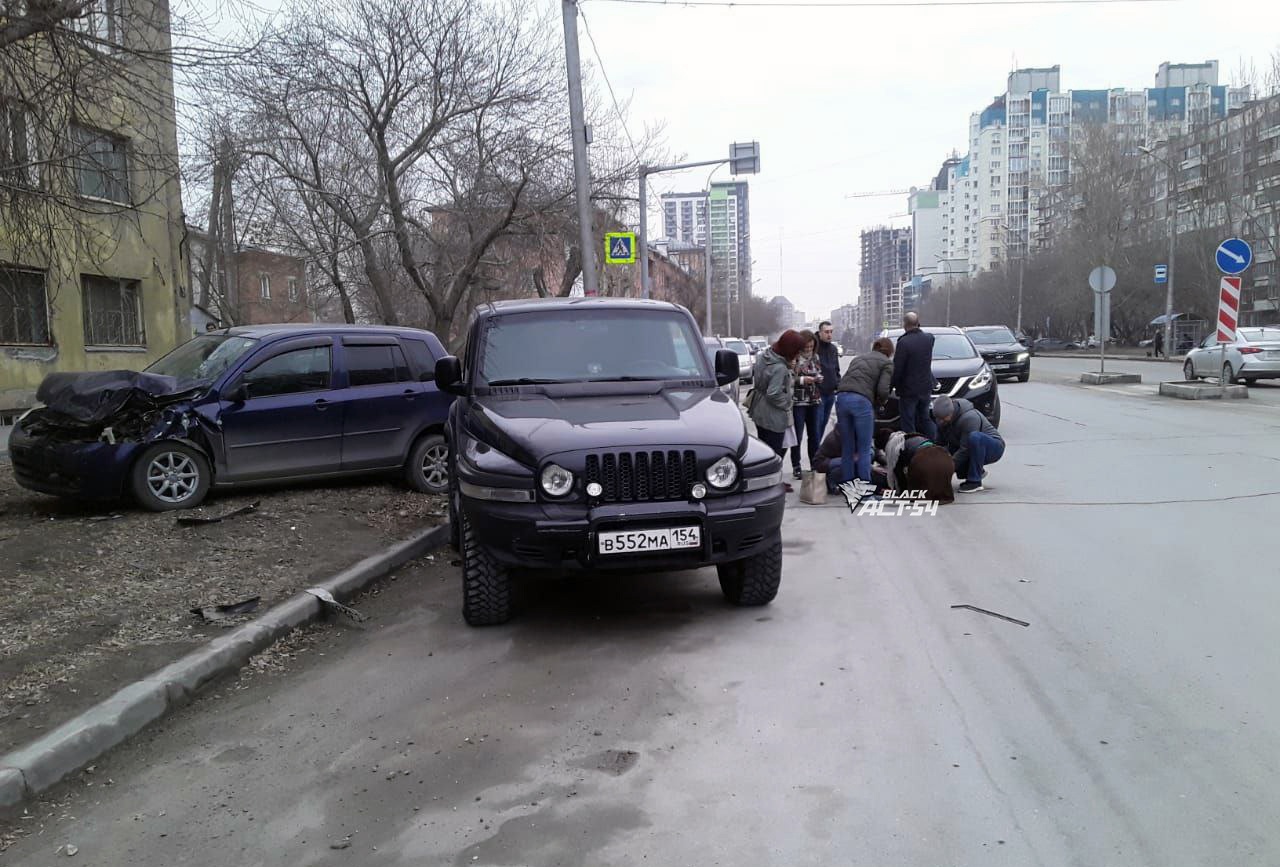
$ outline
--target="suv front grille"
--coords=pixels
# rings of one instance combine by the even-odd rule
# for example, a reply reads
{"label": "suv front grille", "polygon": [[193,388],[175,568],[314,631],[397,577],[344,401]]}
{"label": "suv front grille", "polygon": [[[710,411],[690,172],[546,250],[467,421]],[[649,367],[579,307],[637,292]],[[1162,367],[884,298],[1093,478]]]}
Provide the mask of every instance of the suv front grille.
{"label": "suv front grille", "polygon": [[674,500],[686,497],[697,476],[696,454],[693,450],[679,451],[663,451],[620,452],[589,455],[586,460],[585,483],[599,482],[604,491],[598,499],[605,502],[624,502]]}

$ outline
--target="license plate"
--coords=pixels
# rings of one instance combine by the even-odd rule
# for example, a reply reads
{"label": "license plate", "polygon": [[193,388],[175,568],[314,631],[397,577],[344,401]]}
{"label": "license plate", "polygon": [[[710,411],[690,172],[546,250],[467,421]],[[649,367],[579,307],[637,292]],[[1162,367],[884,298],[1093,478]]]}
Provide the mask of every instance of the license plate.
{"label": "license plate", "polygon": [[701,547],[701,536],[699,526],[672,528],[601,532],[598,536],[598,552],[603,555],[630,553],[661,552],[666,551],[697,548]]}
{"label": "license plate", "polygon": [[999,363],[995,364],[991,364],[992,369],[997,370],[1007,369],[1013,366],[1012,364],[1008,363]]}
{"label": "license plate", "polygon": [[1270,350],[1265,353],[1265,356],[1269,359],[1280,359],[1280,350]]}

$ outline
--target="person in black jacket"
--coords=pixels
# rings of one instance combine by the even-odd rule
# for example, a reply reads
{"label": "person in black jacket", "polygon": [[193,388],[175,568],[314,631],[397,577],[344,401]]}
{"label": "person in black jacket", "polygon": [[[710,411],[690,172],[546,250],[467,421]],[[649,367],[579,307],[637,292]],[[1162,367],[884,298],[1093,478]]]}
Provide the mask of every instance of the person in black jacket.
{"label": "person in black jacket", "polygon": [[984,491],[982,480],[986,474],[985,465],[999,461],[1005,452],[1005,443],[1000,433],[970,401],[942,396],[934,403],[933,411],[940,429],[940,441],[952,455],[956,476],[966,480],[958,487],[961,494]]}
{"label": "person in black jacket", "polygon": [[833,409],[837,385],[840,378],[840,355],[833,341],[834,332],[831,321],[822,321],[817,332],[817,353],[823,379],[819,386],[821,401],[818,418],[818,431],[820,437],[824,435]]}
{"label": "person in black jacket", "polygon": [[914,312],[908,312],[903,318],[904,334],[898,339],[895,351],[892,384],[898,396],[900,427],[906,433],[921,433],[933,440],[937,440],[937,428],[930,414],[930,405],[935,381],[932,370],[933,335],[921,330],[918,315]]}

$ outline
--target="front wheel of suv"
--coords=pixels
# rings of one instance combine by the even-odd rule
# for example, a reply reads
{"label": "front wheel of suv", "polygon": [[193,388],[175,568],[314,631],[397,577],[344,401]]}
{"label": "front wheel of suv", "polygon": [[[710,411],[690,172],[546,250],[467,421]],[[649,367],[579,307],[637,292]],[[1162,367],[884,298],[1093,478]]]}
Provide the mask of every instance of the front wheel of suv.
{"label": "front wheel of suv", "polygon": [[463,617],[470,626],[498,625],[508,621],[512,616],[510,572],[495,560],[488,550],[480,543],[473,528],[464,514],[460,514],[463,582]]}
{"label": "front wheel of suv", "polygon": [[762,606],[771,602],[777,595],[782,577],[782,544],[779,532],[772,544],[764,551],[748,559],[719,565],[717,569],[722,592],[727,601],[737,606]]}

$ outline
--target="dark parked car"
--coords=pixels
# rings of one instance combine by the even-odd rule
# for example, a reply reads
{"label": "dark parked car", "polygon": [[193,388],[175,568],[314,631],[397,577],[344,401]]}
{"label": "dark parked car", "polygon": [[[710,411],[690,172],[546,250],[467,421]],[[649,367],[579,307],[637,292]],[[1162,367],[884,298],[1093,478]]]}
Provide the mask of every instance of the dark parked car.
{"label": "dark parked car", "polygon": [[1029,348],[1005,326],[973,326],[964,329],[965,334],[969,337],[997,378],[1007,378],[1016,377],[1019,382],[1029,381],[1031,367],[1030,360],[1031,354]]}
{"label": "dark parked car", "polygon": [[[946,395],[969,400],[995,426],[999,426],[1001,410],[996,377],[966,334],[958,327],[936,326],[922,329],[935,336],[932,370],[936,382],[934,396]],[[896,426],[898,421],[897,395],[891,396],[877,418],[877,426]],[[904,332],[900,329],[881,332],[896,343]]]}
{"label": "dark parked car", "polygon": [[1049,352],[1072,351],[1078,350],[1082,347],[1078,343],[1059,338],[1049,337],[1036,339],[1031,345],[1031,351],[1032,355],[1039,353]]}
{"label": "dark parked car", "polygon": [[442,432],[453,397],[438,390],[433,383],[435,362],[447,353],[434,335],[417,329],[326,325],[265,325],[238,327],[199,335],[139,373],[128,371],[51,374],[36,395],[44,406],[27,413],[12,431],[9,448],[17,482],[30,489],[55,495],[111,499],[130,492],[142,506],[157,511],[195,507],[212,487],[399,470],[412,487],[425,492],[447,493],[448,449]]}
{"label": "dark parked car", "polygon": [[447,427],[453,463],[450,515],[462,556],[464,618],[471,625],[500,624],[511,617],[511,570],[523,567],[548,569],[669,570],[717,566],[724,597],[738,605],[763,605],[775,598],[781,578],[784,494],[780,461],[771,449],[748,434],[739,407],[719,389],[739,377],[737,354],[721,348],[710,361],[692,316],[682,307],[657,301],[581,298],[500,302],[479,307],[471,323],[464,357],[443,359],[437,366],[437,384],[458,395]]}

